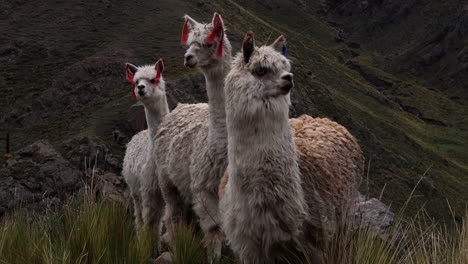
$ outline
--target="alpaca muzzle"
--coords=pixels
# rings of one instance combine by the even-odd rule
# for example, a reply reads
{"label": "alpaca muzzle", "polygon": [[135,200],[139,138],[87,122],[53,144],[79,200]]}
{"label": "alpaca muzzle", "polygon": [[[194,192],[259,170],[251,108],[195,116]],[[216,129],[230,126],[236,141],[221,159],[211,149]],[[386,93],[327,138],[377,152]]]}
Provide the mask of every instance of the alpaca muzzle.
{"label": "alpaca muzzle", "polygon": [[186,67],[193,68],[197,65],[197,61],[193,55],[190,54],[185,56],[184,64]]}
{"label": "alpaca muzzle", "polygon": [[284,85],[282,85],[280,91],[281,89],[281,93],[285,95],[289,93],[291,91],[294,86],[294,85],[293,81],[286,81]]}
{"label": "alpaca muzzle", "polygon": [[281,92],[286,95],[286,93],[287,95],[290,91],[294,86],[293,78],[293,74],[292,73],[288,73],[281,76],[282,81]]}

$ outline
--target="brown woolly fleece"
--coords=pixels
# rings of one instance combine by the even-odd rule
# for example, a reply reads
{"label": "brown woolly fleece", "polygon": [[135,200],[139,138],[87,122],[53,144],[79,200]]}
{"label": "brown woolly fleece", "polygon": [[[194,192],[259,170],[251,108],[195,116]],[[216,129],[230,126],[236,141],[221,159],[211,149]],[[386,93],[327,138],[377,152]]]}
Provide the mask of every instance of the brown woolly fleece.
{"label": "brown woolly fleece", "polygon": [[[314,186],[315,190],[319,193],[320,197],[327,205],[332,205],[335,209],[343,208],[349,200],[350,195],[353,195],[359,186],[364,169],[364,157],[360,147],[355,137],[351,135],[347,129],[339,124],[326,118],[313,118],[307,115],[303,115],[298,118],[294,118],[290,119],[291,128],[293,132],[298,158],[299,167],[304,181],[303,186]],[[219,190],[219,197],[223,197],[229,176],[227,170],[220,183]],[[305,192],[306,197],[309,192]]]}
{"label": "brown woolly fleece", "polygon": [[332,205],[337,209],[343,208],[349,199],[350,195],[353,195],[359,186],[364,169],[364,157],[360,147],[357,141],[349,132],[346,128],[337,123],[326,118],[313,118],[307,115],[303,115],[298,118],[294,118],[290,119],[290,124],[293,131],[298,157],[298,161],[300,169],[305,186],[314,186],[322,199],[327,205]]}

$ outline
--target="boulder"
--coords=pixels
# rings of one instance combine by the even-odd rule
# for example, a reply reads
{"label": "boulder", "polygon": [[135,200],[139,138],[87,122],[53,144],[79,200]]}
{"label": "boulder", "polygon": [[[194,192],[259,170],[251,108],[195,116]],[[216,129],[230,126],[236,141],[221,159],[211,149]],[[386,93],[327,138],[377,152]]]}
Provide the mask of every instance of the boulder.
{"label": "boulder", "polygon": [[48,211],[60,206],[70,198],[71,193],[83,186],[82,178],[83,174],[74,166],[69,162],[63,158],[61,154],[55,150],[53,146],[46,141],[38,141],[30,145],[15,152],[12,157],[7,161],[6,166],[0,169],[0,215],[18,207],[36,211]]}
{"label": "boulder", "polygon": [[173,262],[171,256],[169,252],[164,252],[157,258],[156,259],[153,263],[156,264],[172,264]]}
{"label": "boulder", "polygon": [[395,219],[395,214],[389,210],[391,209],[379,200],[375,198],[367,199],[363,194],[359,194],[354,203],[354,208],[351,220],[356,228],[365,229],[369,228],[372,232],[378,235],[383,239],[387,238],[392,227]]}
{"label": "boulder", "polygon": [[120,173],[122,166],[122,161],[112,154],[105,143],[97,137],[82,136],[78,136],[65,143],[61,147],[61,151],[68,160],[82,171],[85,171],[90,168],[98,168],[104,171],[108,171],[116,173]]}
{"label": "boulder", "polygon": [[130,197],[127,186],[123,177],[123,176],[110,172],[100,172],[95,174],[95,186],[101,199],[109,200],[119,202],[126,205],[129,205]]}

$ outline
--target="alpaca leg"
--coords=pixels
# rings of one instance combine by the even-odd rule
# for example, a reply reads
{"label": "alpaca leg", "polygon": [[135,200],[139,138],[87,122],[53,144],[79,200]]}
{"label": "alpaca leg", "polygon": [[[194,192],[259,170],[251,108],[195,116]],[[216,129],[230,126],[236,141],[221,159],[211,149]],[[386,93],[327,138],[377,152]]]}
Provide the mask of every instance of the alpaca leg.
{"label": "alpaca leg", "polygon": [[133,201],[134,207],[135,227],[137,232],[140,232],[143,225],[142,212],[142,203],[141,198],[139,194],[135,192],[131,192],[131,196]]}
{"label": "alpaca leg", "polygon": [[143,194],[142,215],[144,226],[148,229],[155,244],[157,249],[159,249],[160,237],[161,225],[161,221],[164,210],[164,201],[161,193],[159,189],[154,189],[150,190],[146,190]]}
{"label": "alpaca leg", "polygon": [[188,216],[187,210],[188,206],[186,206],[183,198],[180,194],[177,188],[169,181],[165,177],[165,180],[161,181],[161,188],[165,203],[166,203],[166,208],[164,217],[164,221],[166,225],[166,232],[163,237],[164,237],[165,242],[170,243],[174,241],[174,231],[177,225],[181,220],[189,224],[191,219]]}
{"label": "alpaca leg", "polygon": [[204,240],[204,244],[207,249],[211,251],[214,255],[218,257],[221,255],[222,243],[224,239],[224,235],[220,227],[220,219],[218,211],[219,210],[218,206],[219,200],[218,196],[216,192],[210,192],[206,190],[202,190],[202,191],[194,193],[194,209],[197,214],[200,218],[200,224],[203,231],[205,235]]}

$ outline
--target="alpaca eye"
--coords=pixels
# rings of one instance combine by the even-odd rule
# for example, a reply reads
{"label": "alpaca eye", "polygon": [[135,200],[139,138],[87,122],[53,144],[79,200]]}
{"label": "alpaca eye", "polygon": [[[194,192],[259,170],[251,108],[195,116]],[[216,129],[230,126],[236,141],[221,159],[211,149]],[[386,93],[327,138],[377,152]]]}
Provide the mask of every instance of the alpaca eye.
{"label": "alpaca eye", "polygon": [[204,43],[203,46],[207,48],[210,48],[214,45],[211,43]]}
{"label": "alpaca eye", "polygon": [[266,74],[268,71],[269,70],[263,67],[256,69],[255,72],[258,76],[262,76]]}
{"label": "alpaca eye", "polygon": [[154,78],[153,80],[152,78],[150,81],[151,84],[154,84],[155,82]]}

